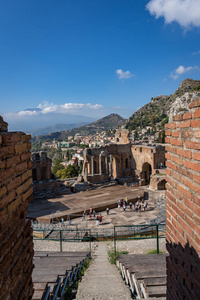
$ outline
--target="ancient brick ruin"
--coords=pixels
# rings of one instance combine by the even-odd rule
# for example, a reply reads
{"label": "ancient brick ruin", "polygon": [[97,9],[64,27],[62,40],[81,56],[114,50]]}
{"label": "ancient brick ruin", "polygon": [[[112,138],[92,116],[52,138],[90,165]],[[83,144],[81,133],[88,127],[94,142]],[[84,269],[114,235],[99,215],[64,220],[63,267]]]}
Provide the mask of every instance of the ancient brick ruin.
{"label": "ancient brick ruin", "polygon": [[30,156],[30,136],[20,132],[7,132],[7,122],[6,124],[0,116],[0,242],[0,291],[1,299],[31,299],[33,292],[32,276],[33,264],[33,244],[31,222],[26,219],[28,203],[32,200],[32,174]]}
{"label": "ancient brick ruin", "polygon": [[124,128],[123,129],[123,125],[122,127],[116,130],[115,135],[115,143],[125,144],[129,144],[130,143],[129,136],[129,130]]}
{"label": "ancient brick ruin", "polygon": [[71,192],[71,188],[67,185],[65,185],[63,181],[56,179],[54,175],[51,171],[52,165],[52,161],[51,159],[47,157],[47,152],[43,151],[39,151],[41,152],[36,152],[32,153],[32,168],[33,190],[33,199],[37,201],[37,199],[46,199],[54,197],[63,194],[67,194]]}
{"label": "ancient brick ruin", "polygon": [[47,157],[47,152],[43,151],[39,151],[41,152],[36,152],[32,153],[32,175],[33,181],[40,181],[45,180],[47,181],[51,179],[52,177],[51,167],[52,165],[52,161],[51,159]]}
{"label": "ancient brick ruin", "polygon": [[167,187],[166,196],[167,204],[166,209],[167,213],[166,228],[167,249],[169,252],[169,257],[167,261],[167,299],[171,300],[178,299],[200,299],[200,271],[199,273],[200,264],[200,181],[200,99],[192,102],[189,106],[190,109],[188,113],[175,116],[174,122],[166,125],[166,143],[169,143],[166,147],[167,169]]}
{"label": "ancient brick ruin", "polygon": [[[115,144],[111,144],[107,146],[103,147],[84,150],[84,161],[83,172],[84,180],[91,182],[103,181],[113,179],[119,179],[129,177],[131,181],[138,180],[140,185],[148,184],[153,180],[152,188],[157,189],[165,189],[165,170],[159,167],[161,166],[165,167],[165,147],[160,145],[155,146],[133,145],[128,142],[128,132],[124,129],[117,131],[116,138],[119,141]],[[120,139],[118,137],[122,131]],[[158,179],[154,180],[154,175]]]}

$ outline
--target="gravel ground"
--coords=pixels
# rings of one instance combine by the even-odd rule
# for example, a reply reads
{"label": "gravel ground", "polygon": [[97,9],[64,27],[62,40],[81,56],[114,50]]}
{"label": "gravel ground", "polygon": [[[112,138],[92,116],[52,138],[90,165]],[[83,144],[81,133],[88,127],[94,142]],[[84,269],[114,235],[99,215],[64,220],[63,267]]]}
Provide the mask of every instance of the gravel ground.
{"label": "gravel ground", "polygon": [[[156,249],[156,239],[147,239],[145,240],[139,240],[121,241],[117,241],[116,246],[117,250],[120,251],[127,251],[131,254],[144,254],[151,250]],[[60,251],[60,242],[39,240],[34,240],[34,250],[37,251]],[[62,245],[62,250],[65,251],[89,251],[90,247],[89,243],[85,242],[76,243],[68,242],[63,242]],[[92,242],[91,245],[92,249],[93,249],[95,245],[101,244],[105,243],[110,249],[114,246],[114,242],[112,241],[108,241],[106,242]],[[159,246],[160,250],[166,252],[166,242],[163,238],[159,240]]]}
{"label": "gravel ground", "polygon": [[[60,251],[60,242],[58,241],[52,241],[38,240],[34,240],[34,250],[37,251]],[[77,243],[69,242],[63,242],[62,245],[62,250],[65,251],[89,251],[90,247],[90,244],[86,242]]]}
{"label": "gravel ground", "polygon": [[[157,248],[157,243],[156,239],[146,239],[144,240],[140,240],[122,241],[117,241],[116,246],[117,251],[127,251],[131,254],[144,254],[148,252]],[[168,252],[166,250],[166,240],[163,238],[159,240],[159,249],[164,252]],[[113,247],[113,242],[109,243],[110,242],[106,243],[109,244],[109,247]]]}

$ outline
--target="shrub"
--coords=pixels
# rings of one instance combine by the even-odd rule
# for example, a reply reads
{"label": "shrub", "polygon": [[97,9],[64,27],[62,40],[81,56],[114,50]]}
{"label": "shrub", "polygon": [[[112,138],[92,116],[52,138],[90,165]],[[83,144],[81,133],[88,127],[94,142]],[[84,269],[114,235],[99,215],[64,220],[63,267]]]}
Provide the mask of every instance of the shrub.
{"label": "shrub", "polygon": [[115,253],[115,251],[113,248],[107,251],[108,255],[108,259],[111,264],[116,264],[116,260],[118,259],[120,255],[124,254],[128,254],[128,251],[120,251],[122,252],[116,251]]}

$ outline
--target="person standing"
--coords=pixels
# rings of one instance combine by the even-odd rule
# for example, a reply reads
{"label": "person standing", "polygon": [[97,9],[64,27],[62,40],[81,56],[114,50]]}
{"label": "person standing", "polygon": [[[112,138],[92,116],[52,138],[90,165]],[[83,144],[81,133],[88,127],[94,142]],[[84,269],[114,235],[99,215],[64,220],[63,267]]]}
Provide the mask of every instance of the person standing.
{"label": "person standing", "polygon": [[81,220],[85,220],[86,212],[86,210],[84,210],[83,215],[83,219]]}
{"label": "person standing", "polygon": [[99,220],[102,225],[102,217],[100,213],[99,218]]}
{"label": "person standing", "polygon": [[124,203],[123,208],[124,212],[126,212],[126,205]]}
{"label": "person standing", "polygon": [[90,210],[89,214],[91,215],[93,210],[91,207]]}
{"label": "person standing", "polygon": [[147,201],[145,199],[144,206],[144,212],[146,208],[147,210]]}
{"label": "person standing", "polygon": [[118,205],[118,210],[120,211],[121,206],[121,202],[119,202]]}
{"label": "person standing", "polygon": [[108,216],[109,214],[109,210],[108,206],[106,210],[107,214]]}

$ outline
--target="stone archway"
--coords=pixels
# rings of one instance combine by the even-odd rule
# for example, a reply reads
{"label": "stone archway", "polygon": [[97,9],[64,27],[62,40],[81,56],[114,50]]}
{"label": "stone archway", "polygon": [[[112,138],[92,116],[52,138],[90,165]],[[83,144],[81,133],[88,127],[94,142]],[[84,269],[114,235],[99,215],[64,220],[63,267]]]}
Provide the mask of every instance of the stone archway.
{"label": "stone archway", "polygon": [[164,179],[159,182],[158,183],[158,190],[165,190],[166,189],[165,185],[166,187],[166,180]]}
{"label": "stone archway", "polygon": [[46,167],[42,167],[41,172],[41,180],[46,180]]}
{"label": "stone archway", "polygon": [[33,168],[32,171],[32,175],[33,181],[37,181],[37,172],[35,168]]}
{"label": "stone archway", "polygon": [[152,173],[152,168],[150,164],[146,162],[145,162],[142,167],[142,179],[144,180],[144,184],[146,185],[150,183],[150,177]]}

